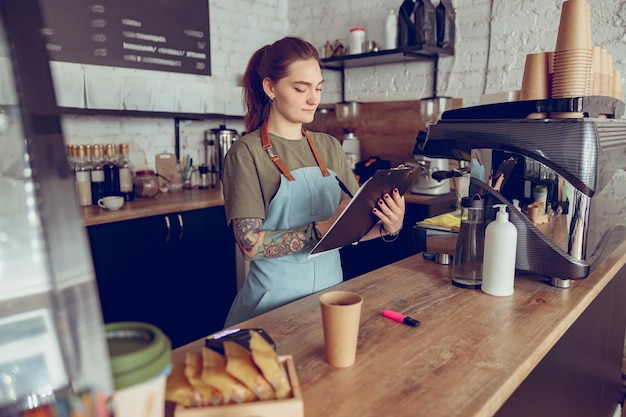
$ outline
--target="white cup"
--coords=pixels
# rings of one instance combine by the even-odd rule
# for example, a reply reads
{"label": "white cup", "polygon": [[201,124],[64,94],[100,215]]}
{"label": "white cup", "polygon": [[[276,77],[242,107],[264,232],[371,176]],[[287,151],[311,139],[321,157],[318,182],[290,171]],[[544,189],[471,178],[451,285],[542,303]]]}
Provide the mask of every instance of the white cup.
{"label": "white cup", "polygon": [[104,197],[99,199],[97,203],[101,207],[105,209],[112,210],[118,210],[123,206],[124,202],[124,198],[121,196],[110,196]]}

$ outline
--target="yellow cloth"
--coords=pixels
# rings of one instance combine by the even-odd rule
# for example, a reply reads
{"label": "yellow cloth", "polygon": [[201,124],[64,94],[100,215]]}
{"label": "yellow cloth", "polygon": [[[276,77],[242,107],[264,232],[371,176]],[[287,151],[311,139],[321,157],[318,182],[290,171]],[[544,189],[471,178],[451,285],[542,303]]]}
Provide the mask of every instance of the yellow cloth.
{"label": "yellow cloth", "polygon": [[428,225],[443,227],[459,229],[461,220],[457,212],[450,212],[452,213],[447,213],[437,216],[430,218],[424,219],[422,222],[423,224]]}

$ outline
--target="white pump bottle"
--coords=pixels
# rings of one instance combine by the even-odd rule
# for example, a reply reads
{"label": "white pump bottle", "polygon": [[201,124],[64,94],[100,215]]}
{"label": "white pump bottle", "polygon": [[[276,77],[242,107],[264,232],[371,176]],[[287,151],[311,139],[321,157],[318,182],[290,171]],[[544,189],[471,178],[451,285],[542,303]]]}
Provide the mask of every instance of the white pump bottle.
{"label": "white pump bottle", "polygon": [[513,294],[514,290],[515,265],[517,241],[517,229],[509,220],[509,214],[506,210],[506,204],[497,204],[492,206],[499,209],[496,215],[496,219],[487,226],[485,233],[485,241],[483,261],[482,279],[482,283],[481,287],[482,291],[490,295],[499,296],[509,296]]}

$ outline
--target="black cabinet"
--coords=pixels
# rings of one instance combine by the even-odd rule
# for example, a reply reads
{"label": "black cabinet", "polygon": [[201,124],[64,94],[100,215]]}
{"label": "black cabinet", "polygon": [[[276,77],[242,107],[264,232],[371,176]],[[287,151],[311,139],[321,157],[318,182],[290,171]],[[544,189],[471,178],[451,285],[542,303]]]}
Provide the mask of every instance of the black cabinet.
{"label": "black cabinet", "polygon": [[235,244],[231,229],[227,227],[223,206],[161,215],[88,227],[89,237],[105,323],[120,321],[142,321],[151,323],[162,329],[170,338],[174,347],[193,341],[222,328],[229,308],[236,294],[235,261]]}

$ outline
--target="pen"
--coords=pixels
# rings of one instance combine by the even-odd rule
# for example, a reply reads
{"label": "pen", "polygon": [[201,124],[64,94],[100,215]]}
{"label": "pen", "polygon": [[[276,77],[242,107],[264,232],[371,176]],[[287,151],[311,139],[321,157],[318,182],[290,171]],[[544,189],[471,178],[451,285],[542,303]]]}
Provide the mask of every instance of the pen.
{"label": "pen", "polygon": [[339,185],[343,192],[347,194],[350,198],[354,198],[352,194],[347,187],[341,180],[338,176],[335,176],[336,180],[337,180]]}
{"label": "pen", "polygon": [[390,310],[383,310],[381,314],[385,317],[404,324],[411,326],[416,327],[420,325],[419,321],[397,312]]}

